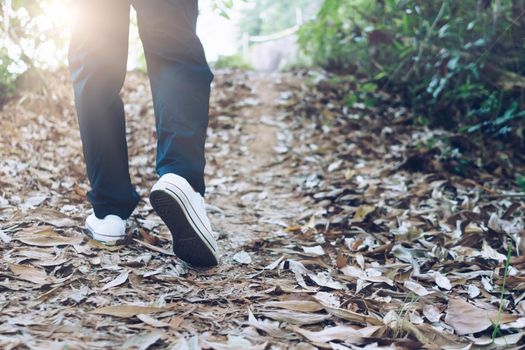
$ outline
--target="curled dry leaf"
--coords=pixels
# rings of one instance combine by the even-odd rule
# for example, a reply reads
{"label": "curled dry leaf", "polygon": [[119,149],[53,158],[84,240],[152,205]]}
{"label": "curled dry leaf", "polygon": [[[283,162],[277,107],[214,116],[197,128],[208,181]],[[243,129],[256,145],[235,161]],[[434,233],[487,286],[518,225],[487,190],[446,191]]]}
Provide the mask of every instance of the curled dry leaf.
{"label": "curled dry leaf", "polygon": [[101,289],[102,291],[121,285],[127,281],[129,274],[129,273],[130,272],[126,271],[122,273],[113,280],[104,285]]}
{"label": "curled dry leaf", "polygon": [[508,323],[514,321],[519,318],[519,316],[505,313],[498,314],[498,310],[486,310],[473,305],[457,297],[449,298],[448,307],[446,313],[445,322],[453,328],[458,335],[463,335],[482,331],[488,328],[493,324],[498,321],[501,323]]}

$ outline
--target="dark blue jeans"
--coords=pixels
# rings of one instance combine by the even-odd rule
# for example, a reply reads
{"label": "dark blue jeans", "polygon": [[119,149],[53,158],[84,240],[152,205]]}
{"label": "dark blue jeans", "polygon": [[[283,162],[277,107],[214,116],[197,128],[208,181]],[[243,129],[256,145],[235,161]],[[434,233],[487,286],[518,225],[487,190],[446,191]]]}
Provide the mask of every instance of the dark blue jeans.
{"label": "dark blue jeans", "polygon": [[210,86],[213,76],[208,66],[202,45],[196,34],[196,24],[198,13],[198,0],[75,0],[80,15],[74,29],[69,51],[69,60],[75,95],[75,101],[88,176],[91,186],[88,197],[97,217],[102,218],[111,213],[125,219],[130,216],[140,199],[130,180],[123,103],[119,95],[125,76],[127,63],[130,7],[132,4],[137,12],[140,36],[143,44],[153,96],[157,135],[157,149],[156,168],[158,174],[175,173],[185,178],[199,192],[204,195],[204,169],[205,163],[204,148],[208,119]]}

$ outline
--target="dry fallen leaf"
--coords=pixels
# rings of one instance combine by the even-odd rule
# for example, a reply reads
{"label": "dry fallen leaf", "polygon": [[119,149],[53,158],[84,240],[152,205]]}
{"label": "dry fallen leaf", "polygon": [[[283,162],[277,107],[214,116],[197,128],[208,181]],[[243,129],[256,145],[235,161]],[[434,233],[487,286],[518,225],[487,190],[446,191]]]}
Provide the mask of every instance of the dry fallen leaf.
{"label": "dry fallen leaf", "polygon": [[374,206],[367,205],[363,205],[363,206],[358,207],[355,212],[354,216],[352,219],[353,222],[361,222],[370,214],[375,210]]}
{"label": "dry fallen leaf", "polygon": [[369,337],[378,330],[381,326],[370,326],[359,329],[348,326],[341,326],[329,327],[317,332],[306,330],[292,325],[293,330],[311,341],[318,343],[325,343],[336,340],[345,341],[346,343],[357,344],[362,342],[364,337]]}
{"label": "dry fallen leaf", "polygon": [[81,236],[67,237],[69,236],[63,236],[57,233],[52,226],[43,226],[41,227],[33,228],[22,231],[17,233],[13,238],[14,240],[18,240],[26,244],[36,246],[46,247],[66,245],[76,245],[81,243],[85,239]]}
{"label": "dry fallen leaf", "polygon": [[300,325],[305,325],[316,324],[321,323],[331,318],[332,316],[328,314],[318,314],[314,313],[300,312],[288,310],[280,310],[276,311],[268,311],[259,313],[263,316],[277,321],[284,322],[291,324]]}
{"label": "dry fallen leaf", "polygon": [[506,256],[503,254],[499,253],[494,249],[484,240],[483,241],[481,253],[481,256],[486,259],[492,259],[497,261],[500,263],[504,262],[506,260]]}
{"label": "dry fallen leaf", "polygon": [[404,287],[415,293],[416,295],[421,296],[425,296],[430,294],[433,292],[428,291],[426,288],[419,284],[413,281],[407,280],[404,283]]}
{"label": "dry fallen leaf", "polygon": [[0,240],[5,243],[7,244],[11,242],[11,237],[6,234],[1,228],[0,230]]}
{"label": "dry fallen leaf", "polygon": [[122,346],[122,349],[127,349],[146,350],[156,343],[161,338],[163,334],[158,331],[149,332],[144,334],[140,334],[130,337],[126,340]]}
{"label": "dry fallen leaf", "polygon": [[310,247],[304,246],[302,248],[304,252],[305,253],[311,256],[321,256],[325,255],[325,252],[321,246],[317,245],[317,246]]}
{"label": "dry fallen leaf", "polygon": [[168,310],[167,308],[155,307],[144,306],[134,305],[117,305],[99,308],[95,310],[91,311],[91,313],[96,314],[112,316],[124,318],[130,318],[136,316],[140,314],[150,314],[162,312]]}
{"label": "dry fallen leaf", "polygon": [[252,260],[250,256],[247,252],[243,251],[240,251],[235,254],[234,253],[233,260],[241,264],[243,264],[248,265],[246,264],[251,264]]}
{"label": "dry fallen leaf", "polygon": [[138,314],[137,317],[139,319],[146,324],[158,328],[170,327],[170,324],[158,320],[146,314]]}
{"label": "dry fallen leaf", "polygon": [[435,272],[433,275],[435,281],[438,286],[443,289],[447,290],[451,290],[452,288],[452,286],[449,279],[445,276],[438,272]]}
{"label": "dry fallen leaf", "polygon": [[101,289],[102,291],[121,285],[127,281],[129,275],[129,271],[126,271],[122,273],[113,280],[104,285]]}
{"label": "dry fallen leaf", "polygon": [[307,312],[315,312],[320,311],[324,309],[318,302],[305,300],[288,300],[286,301],[271,301],[264,304],[266,306],[273,307],[282,308],[294,311]]}
{"label": "dry fallen leaf", "polygon": [[463,335],[482,331],[488,328],[497,321],[501,323],[506,323],[514,321],[519,318],[519,316],[505,313],[498,315],[498,310],[488,310],[482,309],[467,302],[462,299],[455,297],[449,299],[447,311],[446,312],[445,322],[453,328],[458,335]]}
{"label": "dry fallen leaf", "polygon": [[271,336],[278,337],[284,337],[284,332],[280,328],[279,322],[275,322],[267,320],[259,320],[255,317],[250,309],[248,309],[248,321],[251,326],[266,333]]}
{"label": "dry fallen leaf", "polygon": [[340,269],[345,275],[367,281],[379,283],[385,283],[391,286],[395,285],[394,284],[393,280],[384,276],[370,275],[366,272],[354,266],[348,265]]}
{"label": "dry fallen leaf", "polygon": [[9,268],[13,273],[16,276],[20,279],[34,283],[42,285],[47,284],[52,282],[51,277],[47,275],[45,271],[28,265],[16,264],[9,264]]}

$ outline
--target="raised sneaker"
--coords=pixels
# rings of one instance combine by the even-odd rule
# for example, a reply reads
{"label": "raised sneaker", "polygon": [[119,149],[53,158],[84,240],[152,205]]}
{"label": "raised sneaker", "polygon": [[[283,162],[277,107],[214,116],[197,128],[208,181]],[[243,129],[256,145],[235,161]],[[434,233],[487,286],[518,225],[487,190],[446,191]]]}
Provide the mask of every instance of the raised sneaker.
{"label": "raised sneaker", "polygon": [[85,225],[86,233],[93,239],[109,245],[117,244],[115,243],[119,240],[126,238],[126,220],[124,220],[118,216],[114,215],[108,215],[101,219],[97,218],[94,213],[87,217]]}
{"label": "raised sneaker", "polygon": [[181,259],[195,266],[208,267],[218,265],[218,248],[206,210],[204,198],[182,177],[171,172],[162,176],[152,189],[150,196],[151,205],[169,229],[173,238],[173,251]]}

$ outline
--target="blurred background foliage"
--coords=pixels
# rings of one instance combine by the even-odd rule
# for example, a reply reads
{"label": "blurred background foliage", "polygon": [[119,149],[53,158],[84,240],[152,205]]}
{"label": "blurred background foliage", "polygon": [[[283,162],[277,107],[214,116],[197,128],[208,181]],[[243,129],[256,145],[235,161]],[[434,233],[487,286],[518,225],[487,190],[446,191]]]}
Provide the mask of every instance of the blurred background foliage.
{"label": "blurred background foliage", "polygon": [[[298,10],[317,4],[316,14],[301,21],[297,36],[302,62],[334,72],[342,76],[351,75],[360,83],[347,99],[349,106],[361,103],[372,105],[380,102],[373,97],[377,91],[385,91],[400,98],[394,100],[416,112],[413,122],[435,126],[441,126],[464,133],[505,138],[511,136],[523,140],[525,111],[525,0],[443,0],[437,1],[415,0],[295,0],[283,1],[258,0],[246,2],[237,22],[239,43],[244,32],[251,36],[268,35],[298,25]],[[12,91],[17,76],[31,68],[52,69],[65,65],[68,29],[64,27],[63,10],[65,0],[1,0],[0,15],[0,99],[5,99]],[[211,1],[214,11],[228,18],[235,5],[232,0]],[[233,63],[245,69],[251,65],[236,54]],[[217,67],[227,67],[231,62],[220,58]]]}
{"label": "blurred background foliage", "polygon": [[454,128],[468,133],[481,132],[499,136],[517,133],[523,138],[523,119],[525,115],[525,0],[448,0],[436,1],[414,0],[325,0],[315,19],[304,25],[300,32],[299,41],[301,47],[313,58],[313,62],[330,70],[364,76],[368,81],[368,89],[379,88],[402,95],[402,103],[420,114],[419,122]]}
{"label": "blurred background foliage", "polygon": [[312,0],[289,0],[285,1],[265,0],[255,0],[250,2],[252,6],[243,9],[241,18],[239,22],[240,33],[247,33],[252,36],[263,35],[268,35],[294,26],[297,22],[297,10],[305,8],[312,3]]}

